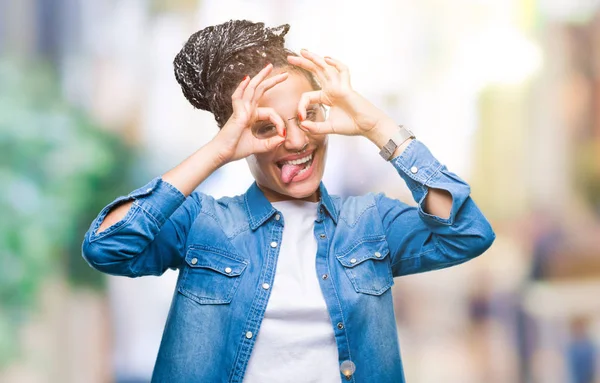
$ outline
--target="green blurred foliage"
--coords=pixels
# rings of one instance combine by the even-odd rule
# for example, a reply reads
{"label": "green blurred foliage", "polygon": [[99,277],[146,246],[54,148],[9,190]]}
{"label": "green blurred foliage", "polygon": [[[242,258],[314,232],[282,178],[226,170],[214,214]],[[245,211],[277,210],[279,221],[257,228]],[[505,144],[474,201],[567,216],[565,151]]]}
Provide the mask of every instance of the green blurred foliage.
{"label": "green blurred foliage", "polygon": [[85,231],[101,209],[116,196],[125,194],[132,189],[128,179],[134,156],[131,150],[119,138],[100,129],[81,111],[67,104],[61,96],[59,82],[52,68],[43,64],[1,60],[0,65],[0,183],[2,187],[0,195],[0,368],[17,352],[18,329],[35,307],[44,279],[52,275],[67,276],[72,286],[102,287],[102,275],[90,268],[81,256],[81,245]]}

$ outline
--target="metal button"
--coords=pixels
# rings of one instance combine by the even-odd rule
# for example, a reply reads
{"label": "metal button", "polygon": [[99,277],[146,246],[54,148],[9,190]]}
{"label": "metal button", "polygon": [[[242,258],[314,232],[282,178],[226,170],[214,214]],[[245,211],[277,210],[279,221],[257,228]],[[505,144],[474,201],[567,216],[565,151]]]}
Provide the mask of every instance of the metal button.
{"label": "metal button", "polygon": [[339,329],[343,329],[344,327],[343,323],[341,322],[340,321],[337,325],[338,330]]}
{"label": "metal button", "polygon": [[271,286],[267,283],[263,283],[262,286],[263,289],[268,290],[270,287]]}
{"label": "metal button", "polygon": [[352,376],[356,370],[356,366],[353,362],[349,360],[346,360],[341,363],[340,368],[340,372],[345,376],[347,380],[350,380]]}
{"label": "metal button", "polygon": [[320,209],[320,213],[323,214],[323,211],[324,213],[322,206]]}
{"label": "metal button", "polygon": [[353,264],[357,262],[356,258],[353,258],[349,261]]}
{"label": "metal button", "polygon": [[278,243],[277,245],[277,242],[273,241],[274,242],[271,242],[270,246],[273,248],[277,247]]}
{"label": "metal button", "polygon": [[380,258],[381,257],[381,253],[380,252],[376,252],[374,253],[375,257]]}
{"label": "metal button", "polygon": [[275,216],[275,220],[279,221],[281,217],[280,214],[276,214]]}
{"label": "metal button", "polygon": [[226,267],[225,270],[226,273],[231,273],[232,271],[233,270],[229,267]]}
{"label": "metal button", "polygon": [[327,238],[326,237],[326,235],[322,233],[321,235],[320,233],[320,238],[323,239]]}
{"label": "metal button", "polygon": [[411,167],[410,171],[414,174],[416,174],[418,172],[418,168],[416,166],[412,166],[414,167]]}
{"label": "metal button", "polygon": [[191,261],[191,262],[193,265],[197,264],[198,260],[197,258],[193,258]]}
{"label": "metal button", "polygon": [[247,339],[251,339],[253,335],[254,334],[250,331],[248,331],[245,335]]}
{"label": "metal button", "polygon": [[323,274],[322,277],[323,280],[326,280],[328,278],[328,274]]}

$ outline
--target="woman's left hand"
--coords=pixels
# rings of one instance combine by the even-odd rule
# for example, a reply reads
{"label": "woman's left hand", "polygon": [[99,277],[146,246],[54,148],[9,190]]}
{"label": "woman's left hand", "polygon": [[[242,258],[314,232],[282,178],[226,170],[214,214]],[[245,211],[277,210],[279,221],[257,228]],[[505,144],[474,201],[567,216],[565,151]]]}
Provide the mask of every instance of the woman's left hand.
{"label": "woman's left hand", "polygon": [[[316,134],[327,134],[332,133],[344,135],[358,135],[369,136],[381,121],[390,119],[386,114],[352,89],[350,82],[350,74],[348,68],[341,62],[326,56],[321,57],[304,49],[300,51],[301,56],[288,56],[288,63],[306,69],[315,75],[323,89],[303,94],[298,106],[298,112],[302,128],[309,132]],[[306,110],[308,105],[319,103],[329,106],[329,115],[326,121],[318,122],[306,120]]]}

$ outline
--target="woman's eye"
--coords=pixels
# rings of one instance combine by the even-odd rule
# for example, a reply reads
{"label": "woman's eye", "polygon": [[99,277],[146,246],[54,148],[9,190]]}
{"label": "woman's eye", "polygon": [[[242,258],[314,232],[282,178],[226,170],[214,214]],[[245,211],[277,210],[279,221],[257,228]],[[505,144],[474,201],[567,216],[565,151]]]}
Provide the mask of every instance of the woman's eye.
{"label": "woman's eye", "polygon": [[261,127],[257,130],[257,134],[260,136],[267,136],[271,134],[276,131],[276,129],[274,125],[268,125]]}
{"label": "woman's eye", "polygon": [[307,119],[314,121],[316,118],[317,114],[315,110],[308,110],[307,113]]}

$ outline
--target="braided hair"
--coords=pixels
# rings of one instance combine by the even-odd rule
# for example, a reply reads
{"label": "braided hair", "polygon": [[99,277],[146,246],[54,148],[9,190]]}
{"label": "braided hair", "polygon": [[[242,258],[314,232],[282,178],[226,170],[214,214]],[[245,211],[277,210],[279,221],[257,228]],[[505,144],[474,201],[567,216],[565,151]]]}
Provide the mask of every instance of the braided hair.
{"label": "braided hair", "polygon": [[263,22],[256,23],[246,20],[231,20],[222,24],[207,27],[191,35],[174,60],[174,73],[186,99],[196,108],[212,112],[219,128],[222,128],[232,114],[231,96],[245,75],[254,76],[268,64],[272,63],[275,68],[281,68],[302,73],[309,81],[315,90],[320,88],[313,75],[309,71],[290,65],[287,61],[287,55],[298,55],[284,47],[284,37],[290,29],[289,23],[272,28],[265,27]]}

